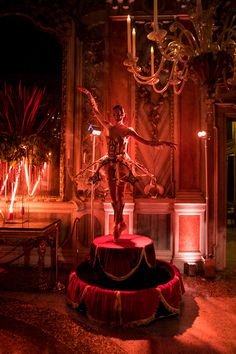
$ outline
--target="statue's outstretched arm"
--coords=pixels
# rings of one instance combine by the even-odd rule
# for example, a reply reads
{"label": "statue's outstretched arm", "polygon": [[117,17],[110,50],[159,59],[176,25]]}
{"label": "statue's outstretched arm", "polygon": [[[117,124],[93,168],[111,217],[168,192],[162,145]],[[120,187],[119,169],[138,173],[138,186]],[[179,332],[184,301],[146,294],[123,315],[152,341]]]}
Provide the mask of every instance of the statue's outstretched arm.
{"label": "statue's outstretched arm", "polygon": [[173,149],[176,149],[176,145],[178,144],[168,141],[163,141],[159,140],[161,141],[151,141],[151,144],[149,145],[154,146],[160,146],[164,145],[169,147]]}
{"label": "statue's outstretched arm", "polygon": [[172,142],[166,141],[152,141],[145,139],[141,136],[132,128],[130,128],[130,132],[129,135],[133,137],[138,141],[144,144],[152,146],[160,146],[165,145],[171,148],[176,148],[176,144]]}
{"label": "statue's outstretched arm", "polygon": [[105,120],[103,116],[99,110],[97,103],[95,99],[90,91],[83,87],[78,86],[77,89],[81,92],[82,92],[87,95],[91,103],[93,109],[94,115],[98,122],[105,128],[107,128],[107,126],[108,122]]}

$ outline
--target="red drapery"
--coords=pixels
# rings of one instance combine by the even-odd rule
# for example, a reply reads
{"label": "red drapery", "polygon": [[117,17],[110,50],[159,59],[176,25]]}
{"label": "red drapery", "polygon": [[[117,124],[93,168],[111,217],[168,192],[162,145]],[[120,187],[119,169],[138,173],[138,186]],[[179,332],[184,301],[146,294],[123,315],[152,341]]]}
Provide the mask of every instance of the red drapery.
{"label": "red drapery", "polygon": [[106,289],[84,282],[74,271],[70,276],[67,297],[68,303],[72,304],[74,307],[85,306],[88,317],[101,323],[109,323],[115,325],[134,325],[148,323],[156,318],[156,314],[160,304],[163,304],[167,311],[174,314],[179,312],[181,299],[184,289],[180,273],[178,269],[173,264],[162,261],[156,261],[165,265],[166,269],[169,269],[173,276],[171,280],[165,284],[142,290],[130,291],[114,290]]}
{"label": "red drapery", "polygon": [[139,267],[142,261],[147,268],[154,268],[156,263],[154,247],[152,240],[148,237],[137,235],[122,235],[122,238],[115,243],[112,235],[107,235],[96,238],[91,245],[90,254],[91,264],[93,268],[99,268],[111,279],[118,281],[122,281],[128,279]]}

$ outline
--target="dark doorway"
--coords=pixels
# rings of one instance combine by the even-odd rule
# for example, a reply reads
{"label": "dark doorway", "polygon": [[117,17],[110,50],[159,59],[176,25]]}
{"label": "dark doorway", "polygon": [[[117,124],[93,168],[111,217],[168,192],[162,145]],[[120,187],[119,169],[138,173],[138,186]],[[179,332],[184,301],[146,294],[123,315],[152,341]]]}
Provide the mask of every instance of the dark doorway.
{"label": "dark doorway", "polygon": [[227,179],[227,232],[226,255],[226,267],[229,272],[236,272],[236,172],[236,120],[227,119]]}
{"label": "dark doorway", "polygon": [[24,85],[33,85],[46,86],[48,93],[58,100],[61,95],[61,75],[62,49],[57,37],[52,33],[46,32],[37,27],[29,19],[22,16],[5,16],[0,18],[0,41],[1,45],[0,68],[0,82],[7,81],[13,83],[17,83],[21,80]]}

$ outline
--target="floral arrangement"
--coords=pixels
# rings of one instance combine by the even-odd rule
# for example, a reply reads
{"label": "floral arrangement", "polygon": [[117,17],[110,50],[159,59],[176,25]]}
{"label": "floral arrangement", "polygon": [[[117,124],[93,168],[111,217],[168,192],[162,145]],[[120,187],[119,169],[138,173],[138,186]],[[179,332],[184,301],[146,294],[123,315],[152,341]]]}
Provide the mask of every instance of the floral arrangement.
{"label": "floral arrangement", "polygon": [[23,158],[27,158],[31,161],[32,165],[40,165],[49,160],[49,152],[53,144],[55,136],[55,128],[51,129],[52,122],[55,120],[55,108],[50,106],[45,97],[45,88],[33,87],[34,88],[23,87],[21,81],[17,87],[5,83],[4,88],[0,90],[0,160],[8,162],[12,164],[17,163]]}

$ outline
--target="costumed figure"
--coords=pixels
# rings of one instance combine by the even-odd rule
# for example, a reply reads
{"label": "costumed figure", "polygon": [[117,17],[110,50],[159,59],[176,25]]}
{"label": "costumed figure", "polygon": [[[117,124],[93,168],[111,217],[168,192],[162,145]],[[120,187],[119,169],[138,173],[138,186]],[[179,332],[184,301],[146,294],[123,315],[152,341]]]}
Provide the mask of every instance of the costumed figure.
{"label": "costumed figure", "polygon": [[150,184],[155,185],[160,194],[163,194],[164,189],[161,185],[157,184],[156,177],[140,164],[130,158],[127,152],[129,138],[131,137],[144,144],[152,146],[156,146],[165,145],[171,148],[175,148],[175,143],[164,141],[150,141],[143,138],[131,127],[126,126],[123,122],[126,115],[122,106],[118,105],[113,107],[113,115],[115,123],[113,124],[102,117],[95,100],[91,93],[86,89],[82,87],[78,87],[78,90],[86,94],[90,100],[93,109],[94,115],[98,122],[101,124],[105,131],[107,142],[107,154],[92,164],[75,176],[75,178],[80,178],[94,163],[97,167],[94,173],[89,180],[95,184],[100,180],[100,169],[105,169],[114,213],[114,229],[113,231],[114,241],[118,240],[122,232],[127,228],[123,218],[125,185],[130,182],[133,186],[138,179],[134,171],[135,169],[139,169],[146,175],[150,176],[151,180]]}

